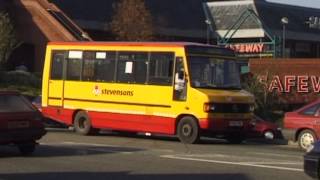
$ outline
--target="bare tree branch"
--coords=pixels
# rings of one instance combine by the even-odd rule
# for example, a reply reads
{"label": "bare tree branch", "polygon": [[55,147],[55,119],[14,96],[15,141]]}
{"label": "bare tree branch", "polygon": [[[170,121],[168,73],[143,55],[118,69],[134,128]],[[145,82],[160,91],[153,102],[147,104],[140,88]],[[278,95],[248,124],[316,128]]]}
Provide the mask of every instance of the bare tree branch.
{"label": "bare tree branch", "polygon": [[19,44],[17,40],[15,30],[13,25],[9,17],[8,13],[4,12],[0,12],[0,69],[3,69],[5,64],[6,64],[12,52],[18,45]]}
{"label": "bare tree branch", "polygon": [[153,40],[153,31],[152,18],[150,13],[146,8],[144,0],[121,0],[114,5],[114,15],[112,19],[111,26],[111,31],[117,36],[117,40],[124,41],[148,41]]}

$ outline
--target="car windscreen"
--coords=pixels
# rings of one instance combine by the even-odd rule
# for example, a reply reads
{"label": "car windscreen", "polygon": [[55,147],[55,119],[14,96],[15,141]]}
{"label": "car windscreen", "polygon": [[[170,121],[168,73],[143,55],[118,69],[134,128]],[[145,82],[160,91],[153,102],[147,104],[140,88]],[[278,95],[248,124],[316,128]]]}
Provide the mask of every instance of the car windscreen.
{"label": "car windscreen", "polygon": [[8,94],[10,95],[0,95],[0,113],[3,112],[7,113],[22,112],[31,112],[36,111],[36,110],[29,101],[22,96],[18,95],[14,95]]}

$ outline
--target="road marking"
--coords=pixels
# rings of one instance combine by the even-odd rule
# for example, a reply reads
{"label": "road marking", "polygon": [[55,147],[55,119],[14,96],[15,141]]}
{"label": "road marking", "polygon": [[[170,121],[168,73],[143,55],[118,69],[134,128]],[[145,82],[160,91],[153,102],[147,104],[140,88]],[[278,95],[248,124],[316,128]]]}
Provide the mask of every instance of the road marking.
{"label": "road marking", "polygon": [[192,161],[205,162],[210,163],[225,164],[232,165],[247,166],[252,167],[265,168],[272,169],[283,170],[299,172],[303,172],[303,169],[293,168],[283,167],[277,166],[273,166],[257,164],[252,164],[244,162],[236,162],[226,161],[210,160],[194,158],[182,157],[177,156],[173,155],[164,155],[159,157],[170,159],[185,160]]}
{"label": "road marking", "polygon": [[288,155],[282,154],[268,153],[263,153],[253,152],[249,152],[249,154],[254,154],[258,155],[271,156],[282,157],[286,157],[301,158],[301,160],[303,156],[301,155],[302,156],[294,155]]}
{"label": "road marking", "polygon": [[303,163],[297,162],[279,162],[273,161],[275,162],[240,162],[246,164],[261,165],[266,165],[270,164],[268,165],[274,165],[272,164],[277,165],[303,165]]}

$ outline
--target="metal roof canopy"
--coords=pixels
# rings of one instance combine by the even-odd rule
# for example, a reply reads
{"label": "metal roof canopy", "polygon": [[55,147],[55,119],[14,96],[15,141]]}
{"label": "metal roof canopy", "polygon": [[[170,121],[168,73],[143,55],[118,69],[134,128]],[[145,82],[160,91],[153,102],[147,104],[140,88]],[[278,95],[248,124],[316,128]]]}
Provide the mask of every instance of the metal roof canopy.
{"label": "metal roof canopy", "polygon": [[[250,19],[253,20],[254,23],[260,27],[264,27],[262,29],[264,33],[268,40],[259,42],[260,43],[267,45],[271,45],[272,47],[271,51],[268,51],[273,54],[273,58],[277,56],[276,48],[277,50],[277,44],[279,47],[280,43],[280,38],[276,38],[278,37],[272,34],[265,24],[261,21],[259,17],[256,13],[252,8],[246,8],[238,17],[235,22],[228,27],[226,33],[221,37],[216,31],[217,37],[217,44],[223,46],[227,46],[225,45],[232,44],[230,42],[233,38],[236,33],[237,33],[244,23]],[[214,18],[210,15],[208,6],[205,2],[204,5],[204,9],[207,19],[211,21]],[[212,25],[210,29],[213,33],[214,31]],[[245,43],[240,43],[243,44],[247,44]]]}

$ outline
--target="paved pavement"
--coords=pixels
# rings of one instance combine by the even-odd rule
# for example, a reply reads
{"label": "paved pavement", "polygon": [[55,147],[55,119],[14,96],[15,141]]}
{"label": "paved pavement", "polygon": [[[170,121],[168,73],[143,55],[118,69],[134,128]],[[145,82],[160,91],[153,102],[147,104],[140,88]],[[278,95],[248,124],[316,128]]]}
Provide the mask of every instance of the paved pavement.
{"label": "paved pavement", "polygon": [[260,143],[256,141],[250,141],[240,145],[232,145],[228,144],[224,141],[212,139],[204,139],[202,143],[197,145],[186,145],[181,143],[174,138],[170,137],[121,136],[117,134],[112,134],[108,133],[97,136],[81,136],[69,131],[60,131],[50,130],[48,134],[40,141],[40,145],[35,153],[32,157],[21,157],[16,149],[12,147],[4,147],[0,148],[0,179],[3,180],[33,179],[31,180],[44,179],[114,179],[181,179],[187,180],[191,179],[254,180],[278,180],[288,179],[293,180],[310,179],[303,172],[303,153],[295,146],[282,145],[278,143]]}

